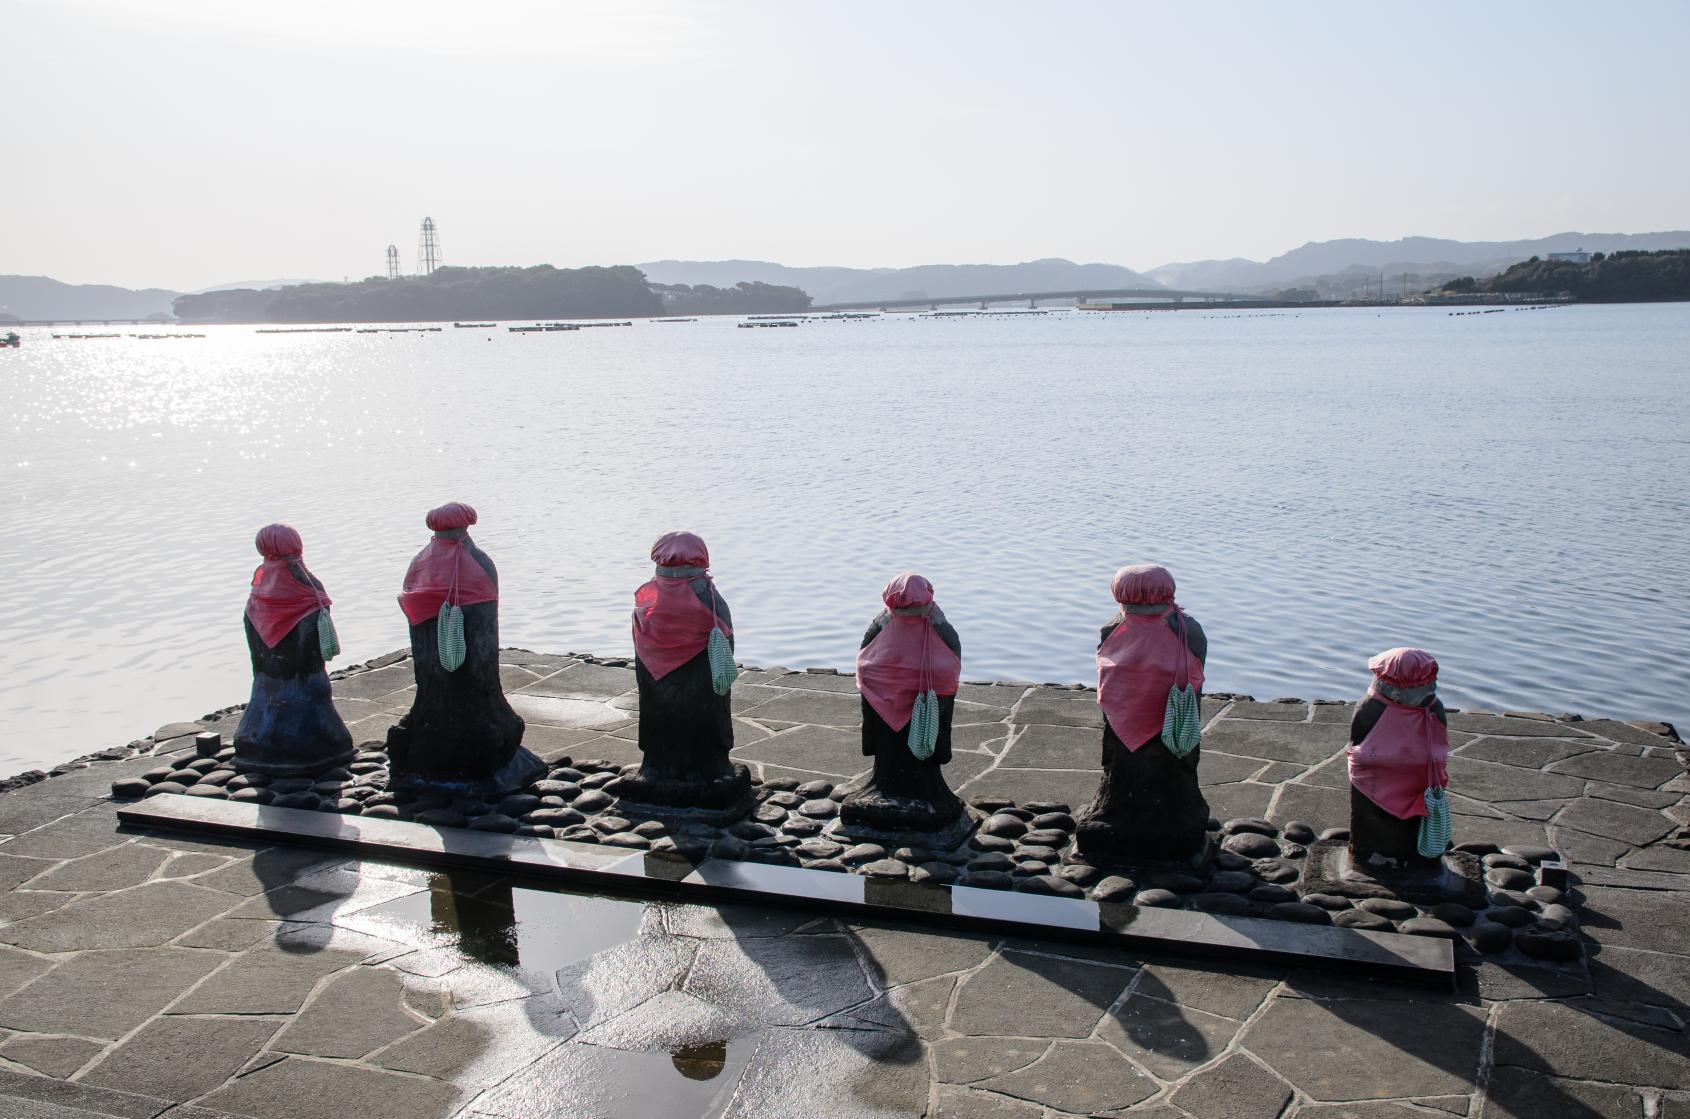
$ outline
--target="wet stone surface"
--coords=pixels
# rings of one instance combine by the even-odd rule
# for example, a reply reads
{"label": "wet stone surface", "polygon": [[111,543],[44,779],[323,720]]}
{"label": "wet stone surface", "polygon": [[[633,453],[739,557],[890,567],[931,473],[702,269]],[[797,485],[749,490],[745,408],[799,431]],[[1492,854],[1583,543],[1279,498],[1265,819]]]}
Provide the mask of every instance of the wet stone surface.
{"label": "wet stone surface", "polygon": [[[191,735],[232,732],[236,709],[0,797],[0,984],[0,1115],[303,1118],[350,1115],[513,1119],[531,1116],[1071,1116],[1220,1117],[1689,1115],[1690,871],[1686,779],[1673,743],[1633,724],[1461,713],[1454,781],[1487,815],[1457,815],[1455,841],[1478,845],[1489,892],[1479,908],[1299,893],[1299,870],[1320,835],[1347,825],[1295,790],[1330,790],[1343,739],[1325,707],[1209,696],[1204,761],[1226,780],[1204,787],[1212,806],[1242,804],[1213,824],[1223,855],[1194,875],[1073,863],[1072,818],[1095,788],[1096,769],[1068,769],[1067,735],[1097,733],[1093,697],[1083,689],[972,686],[958,717],[958,793],[998,824],[953,849],[836,840],[829,808],[860,770],[848,677],[749,672],[736,699],[736,755],[761,783],[759,815],[731,829],[636,817],[600,788],[637,759],[627,663],[506,650],[505,683],[549,769],[542,782],[493,803],[412,800],[385,790],[386,755],[368,746],[345,768],[297,783],[236,774]],[[1456,938],[1460,989],[1446,993],[1293,969],[1237,969],[1051,941],[841,921],[800,911],[587,897],[495,875],[420,870],[302,849],[117,829],[111,798],[168,783],[195,795],[390,818],[617,845],[734,844],[757,861],[867,875],[896,889],[959,876],[1010,891],[1254,915]],[[334,681],[356,741],[370,744],[408,703],[409,666],[398,657]],[[1565,888],[1537,886],[1536,866],[1554,853],[1573,857]],[[1018,734],[1041,747],[1015,755]]]}

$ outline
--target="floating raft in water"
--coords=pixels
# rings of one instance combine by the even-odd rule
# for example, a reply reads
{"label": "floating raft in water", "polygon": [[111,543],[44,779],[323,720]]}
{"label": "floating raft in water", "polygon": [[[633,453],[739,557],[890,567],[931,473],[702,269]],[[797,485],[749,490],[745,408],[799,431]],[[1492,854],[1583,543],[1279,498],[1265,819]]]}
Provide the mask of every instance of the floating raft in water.
{"label": "floating raft in water", "polygon": [[349,326],[334,326],[332,327],[306,327],[284,328],[260,328],[255,332],[261,334],[327,333],[336,332],[350,332],[354,329]]}
{"label": "floating raft in water", "polygon": [[386,328],[358,328],[356,333],[407,333],[440,332],[444,329],[438,326],[431,327],[408,327]]}
{"label": "floating raft in water", "polygon": [[779,321],[748,321],[737,324],[739,328],[784,327],[796,327],[800,324],[798,320],[783,320]]}
{"label": "floating raft in water", "polygon": [[463,328],[486,329],[495,327],[496,323],[477,323],[455,322],[453,324],[454,328]]}

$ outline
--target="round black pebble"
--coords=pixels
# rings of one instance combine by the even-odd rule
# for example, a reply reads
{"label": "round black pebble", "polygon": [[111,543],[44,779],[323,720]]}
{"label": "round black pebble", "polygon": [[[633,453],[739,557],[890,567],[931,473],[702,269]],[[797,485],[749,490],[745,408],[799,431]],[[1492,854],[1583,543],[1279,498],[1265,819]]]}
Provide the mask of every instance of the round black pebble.
{"label": "round black pebble", "polygon": [[1219,871],[1211,875],[1208,886],[1211,891],[1230,893],[1241,893],[1251,890],[1259,883],[1255,875],[1246,871]]}
{"label": "round black pebble", "polygon": [[1459,935],[1454,927],[1447,923],[1434,917],[1416,917],[1403,922],[1398,926],[1399,931],[1407,934],[1452,939],[1456,939]]}
{"label": "round black pebble", "polygon": [[1058,876],[1082,886],[1089,886],[1102,879],[1102,872],[1097,868],[1081,862],[1064,866],[1057,872]]}
{"label": "round black pebble", "polygon": [[1429,910],[1429,915],[1455,927],[1464,928],[1473,925],[1478,915],[1473,909],[1458,903],[1448,902],[1434,905]]}
{"label": "round black pebble", "polygon": [[1257,886],[1249,891],[1249,897],[1256,902],[1270,905],[1286,902],[1294,902],[1298,899],[1295,892],[1281,885],[1266,884]]}
{"label": "round black pebble", "polygon": [[1350,909],[1354,906],[1351,899],[1336,895],[1320,893],[1310,893],[1304,895],[1302,899],[1305,904],[1313,905],[1330,912],[1336,912]]}
{"label": "round black pebble", "polygon": [[1359,909],[1349,909],[1332,914],[1333,924],[1340,927],[1370,931],[1394,931],[1394,926],[1391,921],[1378,914]]}
{"label": "round black pebble", "polygon": [[1309,824],[1299,821],[1287,822],[1281,833],[1283,838],[1294,843],[1306,845],[1314,843],[1317,837],[1317,833]]}
{"label": "round black pebble", "polygon": [[1029,893],[1067,897],[1084,897],[1084,891],[1081,887],[1067,880],[1048,874],[1042,874],[1021,878],[1016,884],[1016,889]]}
{"label": "round black pebble", "polygon": [[1510,928],[1517,929],[1534,924],[1535,918],[1531,912],[1523,908],[1509,906],[1507,907],[1494,907],[1487,912],[1484,919]]}
{"label": "round black pebble", "polygon": [[130,800],[144,797],[151,786],[147,781],[139,777],[132,777],[113,781],[111,788],[112,796],[116,799]]}
{"label": "round black pebble", "polygon": [[1473,948],[1480,952],[1490,954],[1505,951],[1513,941],[1514,934],[1508,927],[1489,920],[1479,920],[1468,930],[1467,937]]}
{"label": "round black pebble", "polygon": [[601,790],[592,790],[583,793],[572,802],[574,807],[578,810],[585,813],[598,811],[612,804],[614,798]]}
{"label": "round black pebble", "polygon": [[1146,906],[1162,908],[1178,908],[1182,905],[1179,895],[1163,888],[1154,888],[1139,891],[1134,899],[1135,903],[1141,906]]}
{"label": "round black pebble", "polygon": [[1200,892],[1203,888],[1203,881],[1191,875],[1179,873],[1163,873],[1151,876],[1148,883],[1152,888],[1166,890],[1176,894],[1190,894]]}
{"label": "round black pebble", "polygon": [[1269,906],[1267,912],[1268,916],[1276,919],[1309,924],[1330,924],[1333,920],[1327,911],[1316,906],[1298,902],[1284,902]]}
{"label": "round black pebble", "polygon": [[1273,838],[1249,832],[1230,836],[1224,841],[1223,849],[1250,859],[1277,857],[1280,853],[1279,845]]}
{"label": "round black pebble", "polygon": [[1092,899],[1102,902],[1125,902],[1132,898],[1136,890],[1136,883],[1128,877],[1111,875],[1104,878],[1096,884],[1091,893]]}

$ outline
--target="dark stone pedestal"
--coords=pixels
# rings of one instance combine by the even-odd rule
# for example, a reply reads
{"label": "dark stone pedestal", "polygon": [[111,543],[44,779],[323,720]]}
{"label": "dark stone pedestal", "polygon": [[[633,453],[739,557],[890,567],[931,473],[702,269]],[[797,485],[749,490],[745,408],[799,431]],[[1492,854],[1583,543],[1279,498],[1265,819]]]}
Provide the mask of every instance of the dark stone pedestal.
{"label": "dark stone pedestal", "polygon": [[1084,864],[1100,868],[1108,873],[1130,878],[1141,886],[1154,886],[1156,877],[1166,875],[1189,876],[1206,880],[1212,870],[1216,853],[1220,850],[1220,834],[1204,832],[1200,848],[1187,856],[1168,859],[1122,856],[1085,851],[1076,843],[1063,850],[1061,858],[1064,864]]}
{"label": "dark stone pedestal", "polygon": [[730,696],[717,695],[712,687],[707,652],[702,652],[658,679],[636,657],[635,672],[640,704],[638,742],[642,757],[639,773],[616,778],[605,789],[635,809],[649,814],[682,815],[704,822],[729,823],[743,816],[756,803],[748,768],[732,761],[733,733]]}
{"label": "dark stone pedestal", "polygon": [[1158,863],[1199,865],[1204,862],[1211,844],[1208,829],[1209,809],[1198,782],[1201,746],[1182,758],[1169,751],[1157,737],[1134,751],[1128,751],[1107,723],[1103,732],[1102,777],[1095,798],[1077,814],[1076,848],[1093,865]]}
{"label": "dark stone pedestal", "polygon": [[545,773],[545,763],[520,745],[526,725],[505,700],[499,674],[496,601],[463,607],[466,660],[456,671],[447,672],[439,660],[435,618],[411,627],[411,642],[417,691],[411,710],[388,732],[387,747],[391,762],[390,789],[490,798],[514,791]]}
{"label": "dark stone pedestal", "polygon": [[1309,851],[1297,889],[1301,894],[1318,893],[1354,898],[1392,898],[1424,906],[1453,902],[1475,909],[1483,909],[1487,902],[1482,863],[1478,856],[1453,850],[1437,860],[1418,859],[1405,867],[1362,866],[1342,840],[1316,842]]}
{"label": "dark stone pedestal", "polygon": [[749,771],[745,765],[732,764],[728,776],[691,779],[648,776],[645,772],[621,776],[604,786],[606,791],[619,798],[625,814],[664,817],[682,817],[704,823],[725,825],[743,818],[755,805],[756,799]]}
{"label": "dark stone pedestal", "polygon": [[963,804],[960,811],[948,820],[939,820],[937,827],[924,826],[934,818],[915,811],[902,818],[894,811],[874,815],[874,819],[895,821],[903,818],[921,820],[923,825],[911,828],[883,827],[864,822],[862,812],[847,818],[842,804],[840,817],[831,822],[822,833],[827,837],[844,844],[875,843],[892,850],[901,847],[939,851],[949,851],[961,846],[975,830],[985,816]]}
{"label": "dark stone pedestal", "polygon": [[254,674],[250,699],[234,735],[235,768],[281,777],[313,775],[350,762],[356,753],[351,734],[335,708],[319,645],[316,613],[300,621],[275,648],[265,647],[249,619],[244,624]]}
{"label": "dark stone pedestal", "polygon": [[1424,874],[1436,867],[1438,860],[1426,858],[1418,853],[1419,817],[1401,819],[1382,809],[1352,785],[1350,791],[1351,827],[1350,850],[1355,865],[1376,868],[1386,873]]}
{"label": "dark stone pedestal", "polygon": [[908,729],[894,730],[866,699],[861,702],[863,754],[873,758],[873,772],[846,787],[840,809],[840,825],[852,835],[872,833],[911,835],[913,839],[906,845],[936,847],[934,836],[960,830],[957,843],[974,827],[963,803],[946,784],[942,767],[951,759],[951,730],[955,696],[939,697],[939,730],[933,753],[927,760],[918,759],[908,747]]}

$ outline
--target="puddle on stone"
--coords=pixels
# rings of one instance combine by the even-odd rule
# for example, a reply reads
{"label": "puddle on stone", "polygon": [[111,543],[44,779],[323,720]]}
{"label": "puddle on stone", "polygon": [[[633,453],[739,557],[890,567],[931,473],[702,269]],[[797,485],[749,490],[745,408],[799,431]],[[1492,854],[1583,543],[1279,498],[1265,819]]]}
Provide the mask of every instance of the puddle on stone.
{"label": "puddle on stone", "polygon": [[447,871],[428,874],[428,890],[365,909],[357,915],[359,924],[380,935],[429,947],[456,947],[470,959],[495,966],[550,973],[632,939],[638,934],[646,906],[642,902],[515,885],[504,879],[489,884],[485,876]]}
{"label": "puddle on stone", "polygon": [[671,1059],[676,1071],[689,1080],[702,1081],[714,1079],[722,1073],[726,1065],[728,1045],[724,1040],[697,1045],[684,1046],[671,1051]]}
{"label": "puddle on stone", "polygon": [[577,1116],[594,1119],[717,1119],[727,1107],[756,1044],[748,1039],[730,1046],[719,1042],[670,1052],[636,1052],[571,1042],[555,1050],[525,1075],[513,1077],[477,1103],[477,1108],[501,1119],[534,1116]]}

